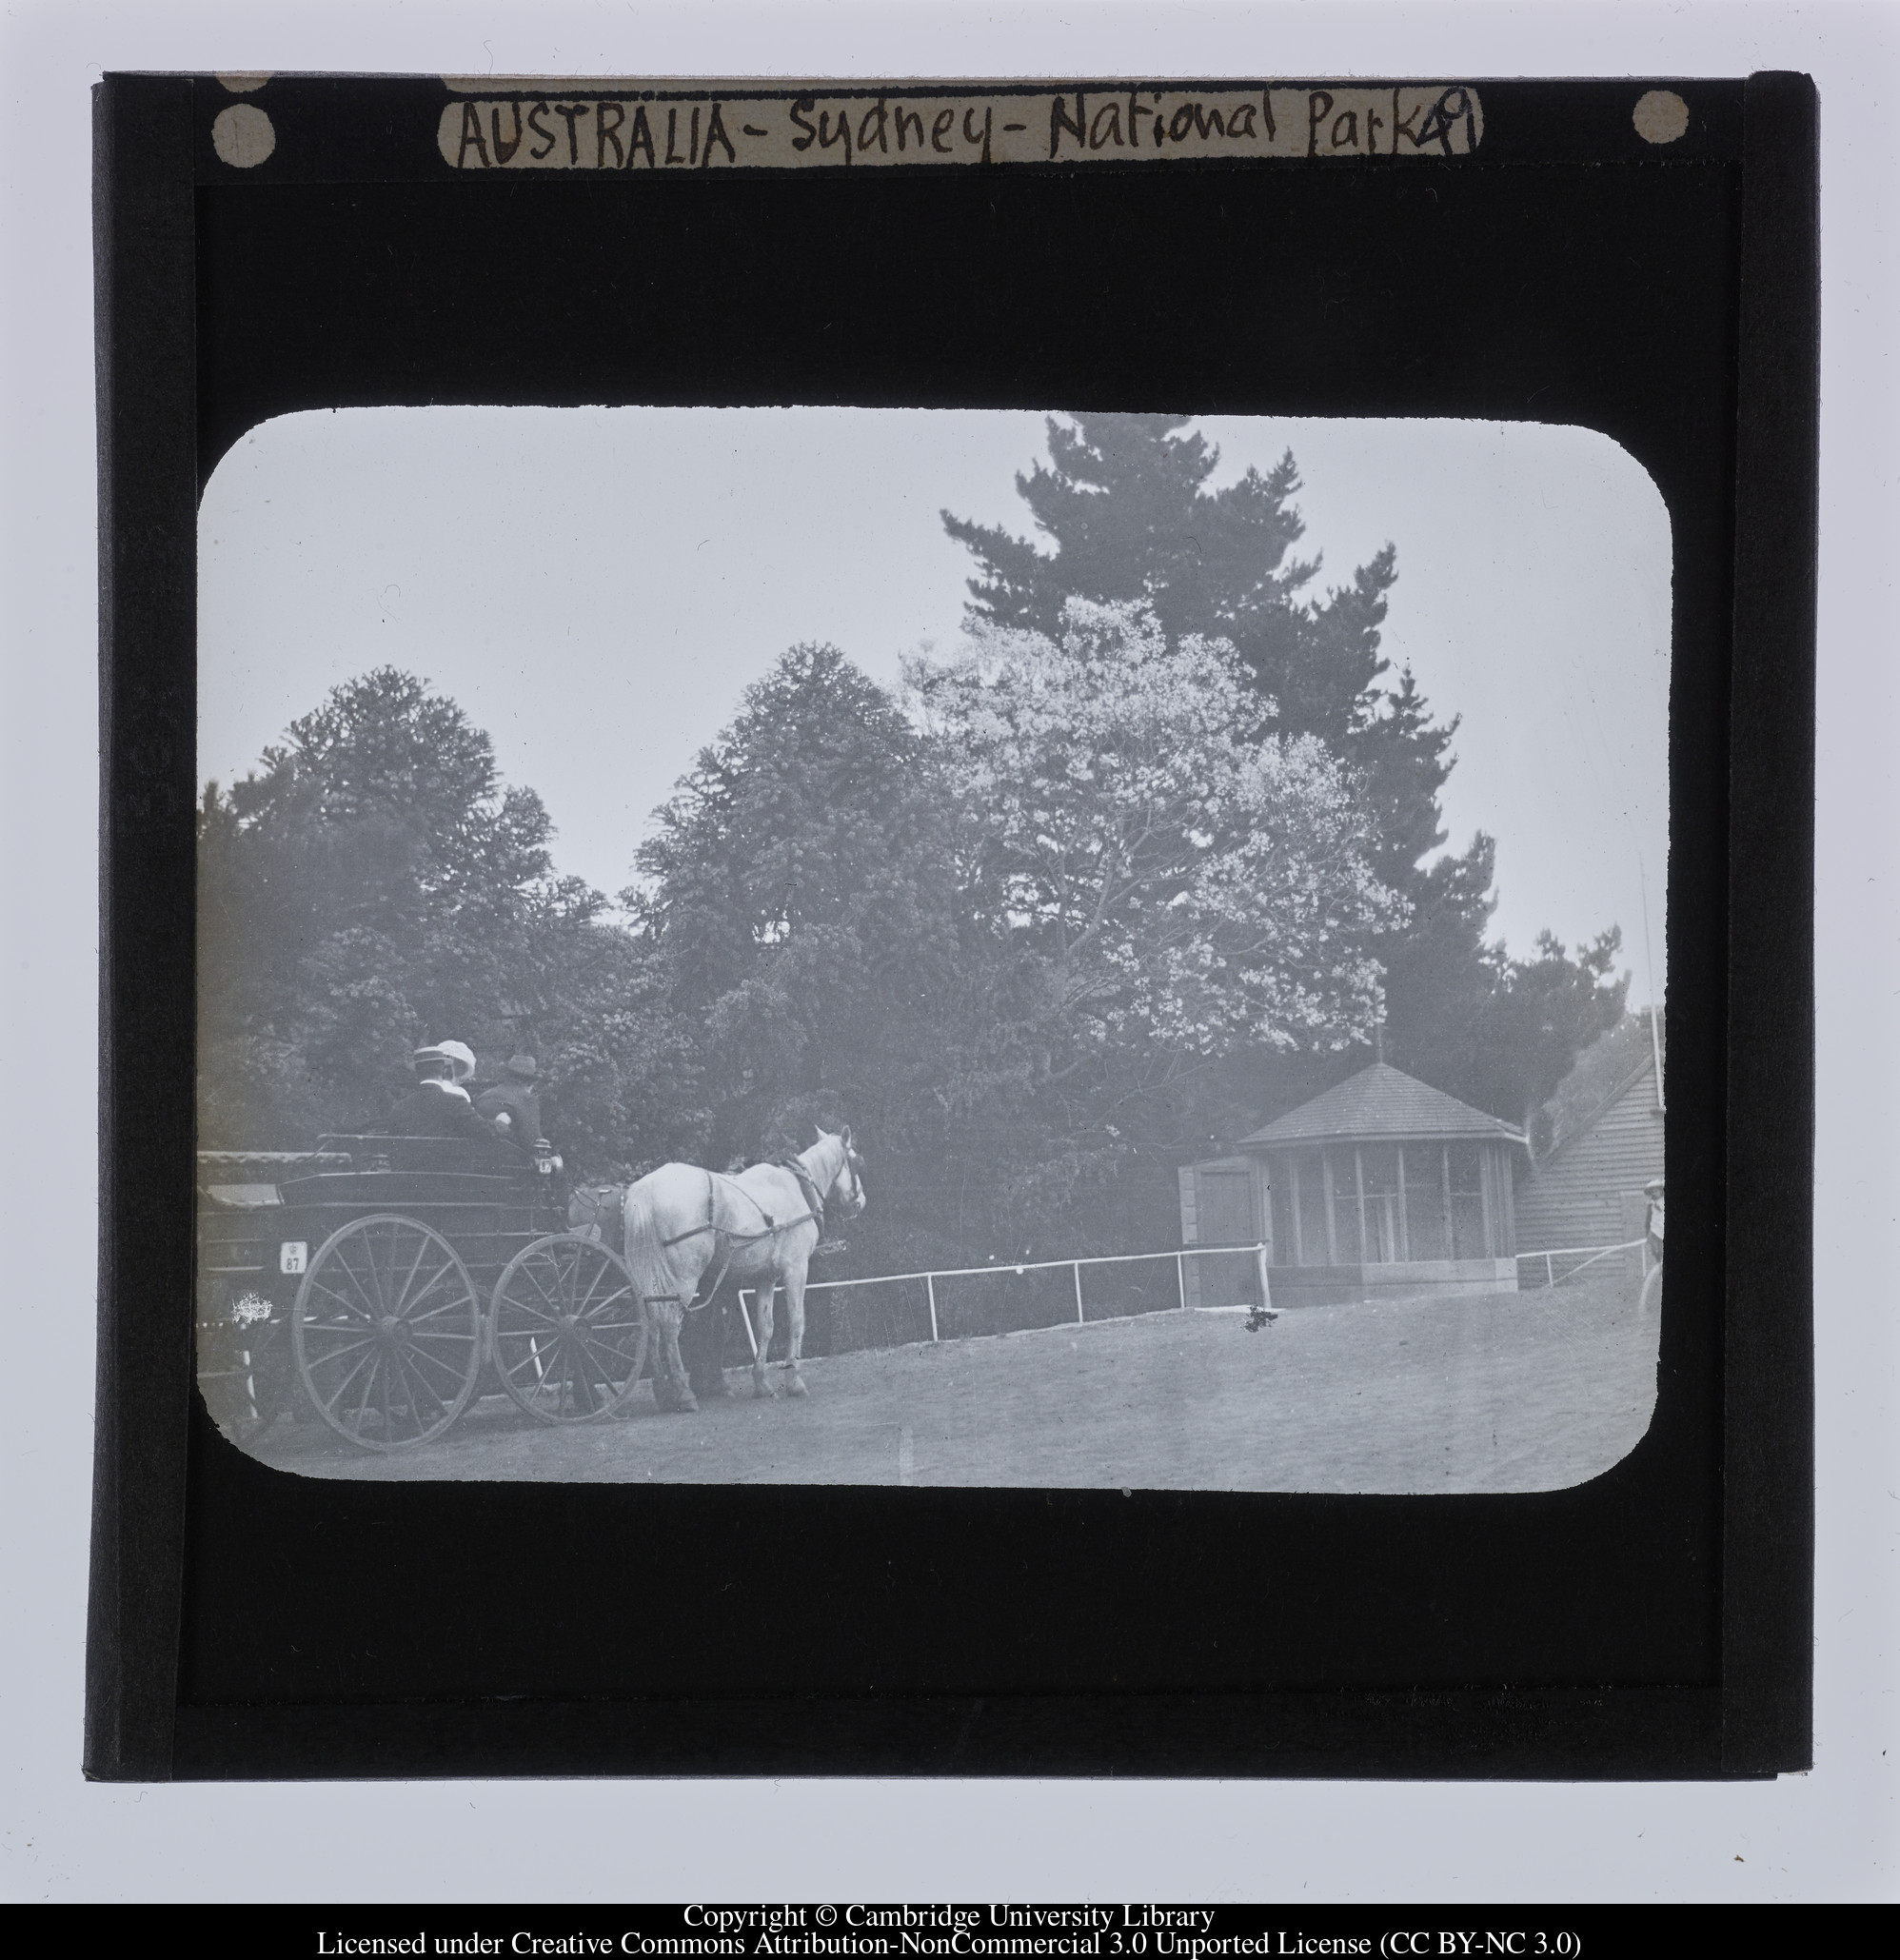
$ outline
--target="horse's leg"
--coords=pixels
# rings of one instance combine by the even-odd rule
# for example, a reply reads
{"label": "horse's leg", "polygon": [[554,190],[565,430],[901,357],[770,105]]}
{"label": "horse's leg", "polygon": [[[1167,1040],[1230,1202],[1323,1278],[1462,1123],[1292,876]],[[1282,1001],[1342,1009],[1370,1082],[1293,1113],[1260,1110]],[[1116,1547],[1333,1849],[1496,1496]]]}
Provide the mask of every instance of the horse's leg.
{"label": "horse's leg", "polygon": [[683,1310],[679,1299],[657,1299],[648,1302],[649,1314],[658,1344],[654,1379],[656,1402],[663,1409],[695,1413],[698,1407],[680,1351],[679,1337]]}
{"label": "horse's leg", "polygon": [[682,1351],[692,1391],[701,1398],[719,1398],[727,1394],[722,1366],[722,1317],[725,1310],[722,1297],[716,1296],[699,1308],[685,1312],[682,1334]]}
{"label": "horse's leg", "polygon": [[650,1297],[645,1302],[650,1342],[649,1365],[655,1407],[663,1413],[672,1413],[680,1408],[677,1390],[666,1361],[666,1329],[669,1316],[677,1320],[680,1311],[678,1304],[657,1297]]}
{"label": "horse's leg", "polygon": [[755,1336],[756,1345],[753,1363],[755,1396],[767,1398],[773,1394],[766,1376],[767,1356],[774,1327],[773,1308],[776,1280],[768,1274],[760,1280],[757,1290],[757,1307]]}
{"label": "horse's leg", "polygon": [[805,1397],[807,1390],[800,1369],[801,1351],[804,1327],[804,1303],[805,1273],[802,1266],[787,1271],[783,1277],[787,1306],[788,1338],[788,1371],[787,1393],[794,1397]]}

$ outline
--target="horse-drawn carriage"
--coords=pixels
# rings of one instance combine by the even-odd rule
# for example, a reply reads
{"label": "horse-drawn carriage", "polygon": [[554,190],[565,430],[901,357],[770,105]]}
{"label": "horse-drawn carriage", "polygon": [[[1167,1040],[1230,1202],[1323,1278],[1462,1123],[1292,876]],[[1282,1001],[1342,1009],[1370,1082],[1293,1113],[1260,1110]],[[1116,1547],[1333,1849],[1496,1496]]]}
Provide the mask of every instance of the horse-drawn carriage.
{"label": "horse-drawn carriage", "polygon": [[626,1265],[608,1246],[568,1231],[565,1198],[550,1157],[434,1137],[325,1137],[314,1153],[201,1153],[199,1158],[198,1376],[215,1417],[233,1432],[271,1419],[305,1397],[328,1425],[362,1448],[388,1452],[437,1437],[481,1395],[504,1393],[527,1414],[553,1424],[595,1419],[623,1401],[640,1378],[647,1346],[646,1310]]}

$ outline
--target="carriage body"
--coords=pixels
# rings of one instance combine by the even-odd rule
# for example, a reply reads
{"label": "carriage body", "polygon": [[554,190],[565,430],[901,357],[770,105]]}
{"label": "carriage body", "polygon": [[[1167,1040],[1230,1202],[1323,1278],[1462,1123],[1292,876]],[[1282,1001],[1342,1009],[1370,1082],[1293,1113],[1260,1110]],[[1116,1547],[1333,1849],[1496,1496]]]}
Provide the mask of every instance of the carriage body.
{"label": "carriage body", "polygon": [[566,1231],[565,1192],[548,1157],[530,1161],[506,1146],[432,1138],[326,1136],[315,1153],[202,1153],[199,1162],[199,1376],[208,1405],[229,1434],[307,1408],[358,1446],[383,1451],[432,1440],[481,1395],[505,1392],[530,1413],[557,1422],[604,1415],[630,1390],[644,1354],[645,1313],[624,1267],[612,1253]]}

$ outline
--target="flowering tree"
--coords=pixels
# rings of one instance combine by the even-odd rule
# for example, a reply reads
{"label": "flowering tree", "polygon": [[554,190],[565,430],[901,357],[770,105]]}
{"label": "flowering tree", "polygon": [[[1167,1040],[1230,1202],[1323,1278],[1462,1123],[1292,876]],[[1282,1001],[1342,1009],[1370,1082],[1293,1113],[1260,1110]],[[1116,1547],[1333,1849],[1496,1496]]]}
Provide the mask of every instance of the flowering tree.
{"label": "flowering tree", "polygon": [[1039,974],[1029,1007],[1051,1044],[1050,1076],[1083,1073],[1117,1051],[1143,1056],[1146,1067],[1248,1047],[1339,1047],[1366,1036],[1381,1010],[1381,974],[1369,941],[1403,922],[1404,903],[1379,883],[1368,861],[1376,841],[1355,780],[1315,737],[1254,739],[1261,706],[1229,643],[1192,635],[1172,643],[1145,605],[1068,601],[1059,644],[1038,633],[978,623],[960,659],[906,663],[907,699],[957,784],[962,876],[971,907],[1000,946],[1027,956]]}

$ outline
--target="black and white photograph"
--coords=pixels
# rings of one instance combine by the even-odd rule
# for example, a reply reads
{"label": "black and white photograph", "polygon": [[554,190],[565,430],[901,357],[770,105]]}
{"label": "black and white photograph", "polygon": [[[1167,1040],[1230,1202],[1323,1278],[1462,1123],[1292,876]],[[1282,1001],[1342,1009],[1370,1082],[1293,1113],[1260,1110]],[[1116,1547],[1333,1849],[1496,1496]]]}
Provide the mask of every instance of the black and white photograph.
{"label": "black and white photograph", "polygon": [[[9,1895],[29,1899],[270,1902],[294,1938],[640,1934],[639,1900],[890,1902],[1257,1902],[1287,1942],[1456,1921],[1594,1935],[1587,1905],[1891,1895],[1893,945],[1891,232],[1881,168],[1900,40],[1860,7],[1049,5],[410,1],[399,8],[23,0],[0,24],[10,78],[8,823],[10,1265]],[[1443,109],[1449,153],[1397,154],[1414,92]],[[1036,91],[1056,160],[1026,152],[1003,99]],[[1679,1258],[1662,1287],[1664,1169]]]}
{"label": "black and white photograph", "polygon": [[277,416],[247,432],[212,473],[199,524],[197,1378],[225,1436],[278,1472],[329,1478],[891,1485],[1419,1495],[1563,1491],[1609,1472],[1649,1430],[1662,1322],[1672,558],[1669,509],[1644,466],[1607,434],[1559,424],[1047,410],[381,407]]}

